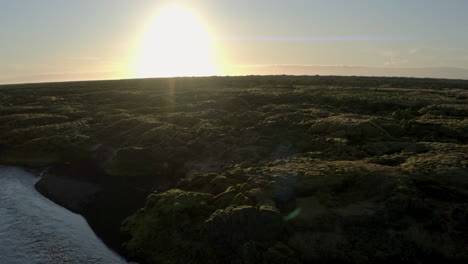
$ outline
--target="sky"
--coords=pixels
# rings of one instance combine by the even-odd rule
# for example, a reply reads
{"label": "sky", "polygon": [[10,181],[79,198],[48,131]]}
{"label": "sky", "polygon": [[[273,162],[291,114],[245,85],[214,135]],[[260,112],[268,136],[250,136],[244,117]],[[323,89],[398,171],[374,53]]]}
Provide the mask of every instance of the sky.
{"label": "sky", "polygon": [[98,0],[65,1],[61,0],[0,0],[0,83],[38,82],[196,75],[294,74],[349,75],[387,75],[468,79],[468,35],[465,30],[468,25],[468,0],[227,0]]}

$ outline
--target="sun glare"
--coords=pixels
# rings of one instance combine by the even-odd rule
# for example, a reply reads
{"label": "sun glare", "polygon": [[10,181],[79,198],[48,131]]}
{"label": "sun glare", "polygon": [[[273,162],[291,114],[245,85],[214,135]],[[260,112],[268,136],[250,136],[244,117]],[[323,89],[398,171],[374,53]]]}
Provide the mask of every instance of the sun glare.
{"label": "sun glare", "polygon": [[186,76],[207,76],[216,74],[215,69],[213,50],[208,32],[205,27],[194,13],[187,9],[176,7],[171,8],[166,8],[156,15],[153,21],[149,26],[140,49],[140,54],[137,60],[135,69],[137,77],[163,77]]}

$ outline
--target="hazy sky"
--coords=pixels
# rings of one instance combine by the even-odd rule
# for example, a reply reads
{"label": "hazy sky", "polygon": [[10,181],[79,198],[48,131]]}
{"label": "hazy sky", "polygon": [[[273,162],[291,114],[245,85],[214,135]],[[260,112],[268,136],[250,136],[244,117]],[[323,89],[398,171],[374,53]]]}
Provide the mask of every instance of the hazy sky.
{"label": "hazy sky", "polygon": [[[0,0],[0,83],[136,77],[133,66],[140,56],[149,56],[141,53],[142,43],[148,39],[150,25],[164,8],[176,6],[187,10],[195,16],[208,33],[218,74],[245,74],[242,70],[252,70],[259,66],[266,67],[270,65],[357,66],[375,68],[419,68],[432,67],[447,71],[451,68],[468,68],[468,14],[468,1],[464,0],[205,0],[179,1],[136,0]],[[188,37],[181,39],[189,50],[192,40]]]}

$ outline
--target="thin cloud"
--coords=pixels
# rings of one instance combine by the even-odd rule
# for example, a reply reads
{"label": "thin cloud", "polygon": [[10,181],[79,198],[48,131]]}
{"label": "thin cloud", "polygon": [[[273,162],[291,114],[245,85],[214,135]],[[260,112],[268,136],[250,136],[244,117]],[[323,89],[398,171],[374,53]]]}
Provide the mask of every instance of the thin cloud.
{"label": "thin cloud", "polygon": [[102,59],[98,57],[88,56],[84,56],[86,57],[76,57],[68,58],[68,60],[77,61],[97,61]]}
{"label": "thin cloud", "polygon": [[401,36],[304,36],[292,37],[270,36],[217,36],[212,38],[212,40],[229,41],[388,41],[409,40],[409,37]]}

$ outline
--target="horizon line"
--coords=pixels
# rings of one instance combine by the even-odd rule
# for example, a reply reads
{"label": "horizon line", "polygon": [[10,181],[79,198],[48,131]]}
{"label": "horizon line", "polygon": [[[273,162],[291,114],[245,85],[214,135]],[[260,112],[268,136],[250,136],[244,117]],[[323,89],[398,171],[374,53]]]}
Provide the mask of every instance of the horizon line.
{"label": "horizon line", "polygon": [[275,77],[287,76],[306,77],[343,77],[374,78],[392,78],[415,79],[424,79],[441,80],[468,81],[468,79],[458,78],[449,78],[427,77],[396,76],[358,75],[343,75],[305,74],[240,74],[238,75],[217,75],[195,76],[183,76],[161,77],[133,77],[125,78],[93,79],[71,80],[58,81],[30,82],[8,83],[0,83],[0,89],[2,85],[3,86],[24,85],[43,84],[75,83],[76,82],[96,82],[115,81],[136,80],[159,79],[165,79],[188,78],[218,78],[241,77],[252,77],[250,76],[266,77],[270,76]]}

